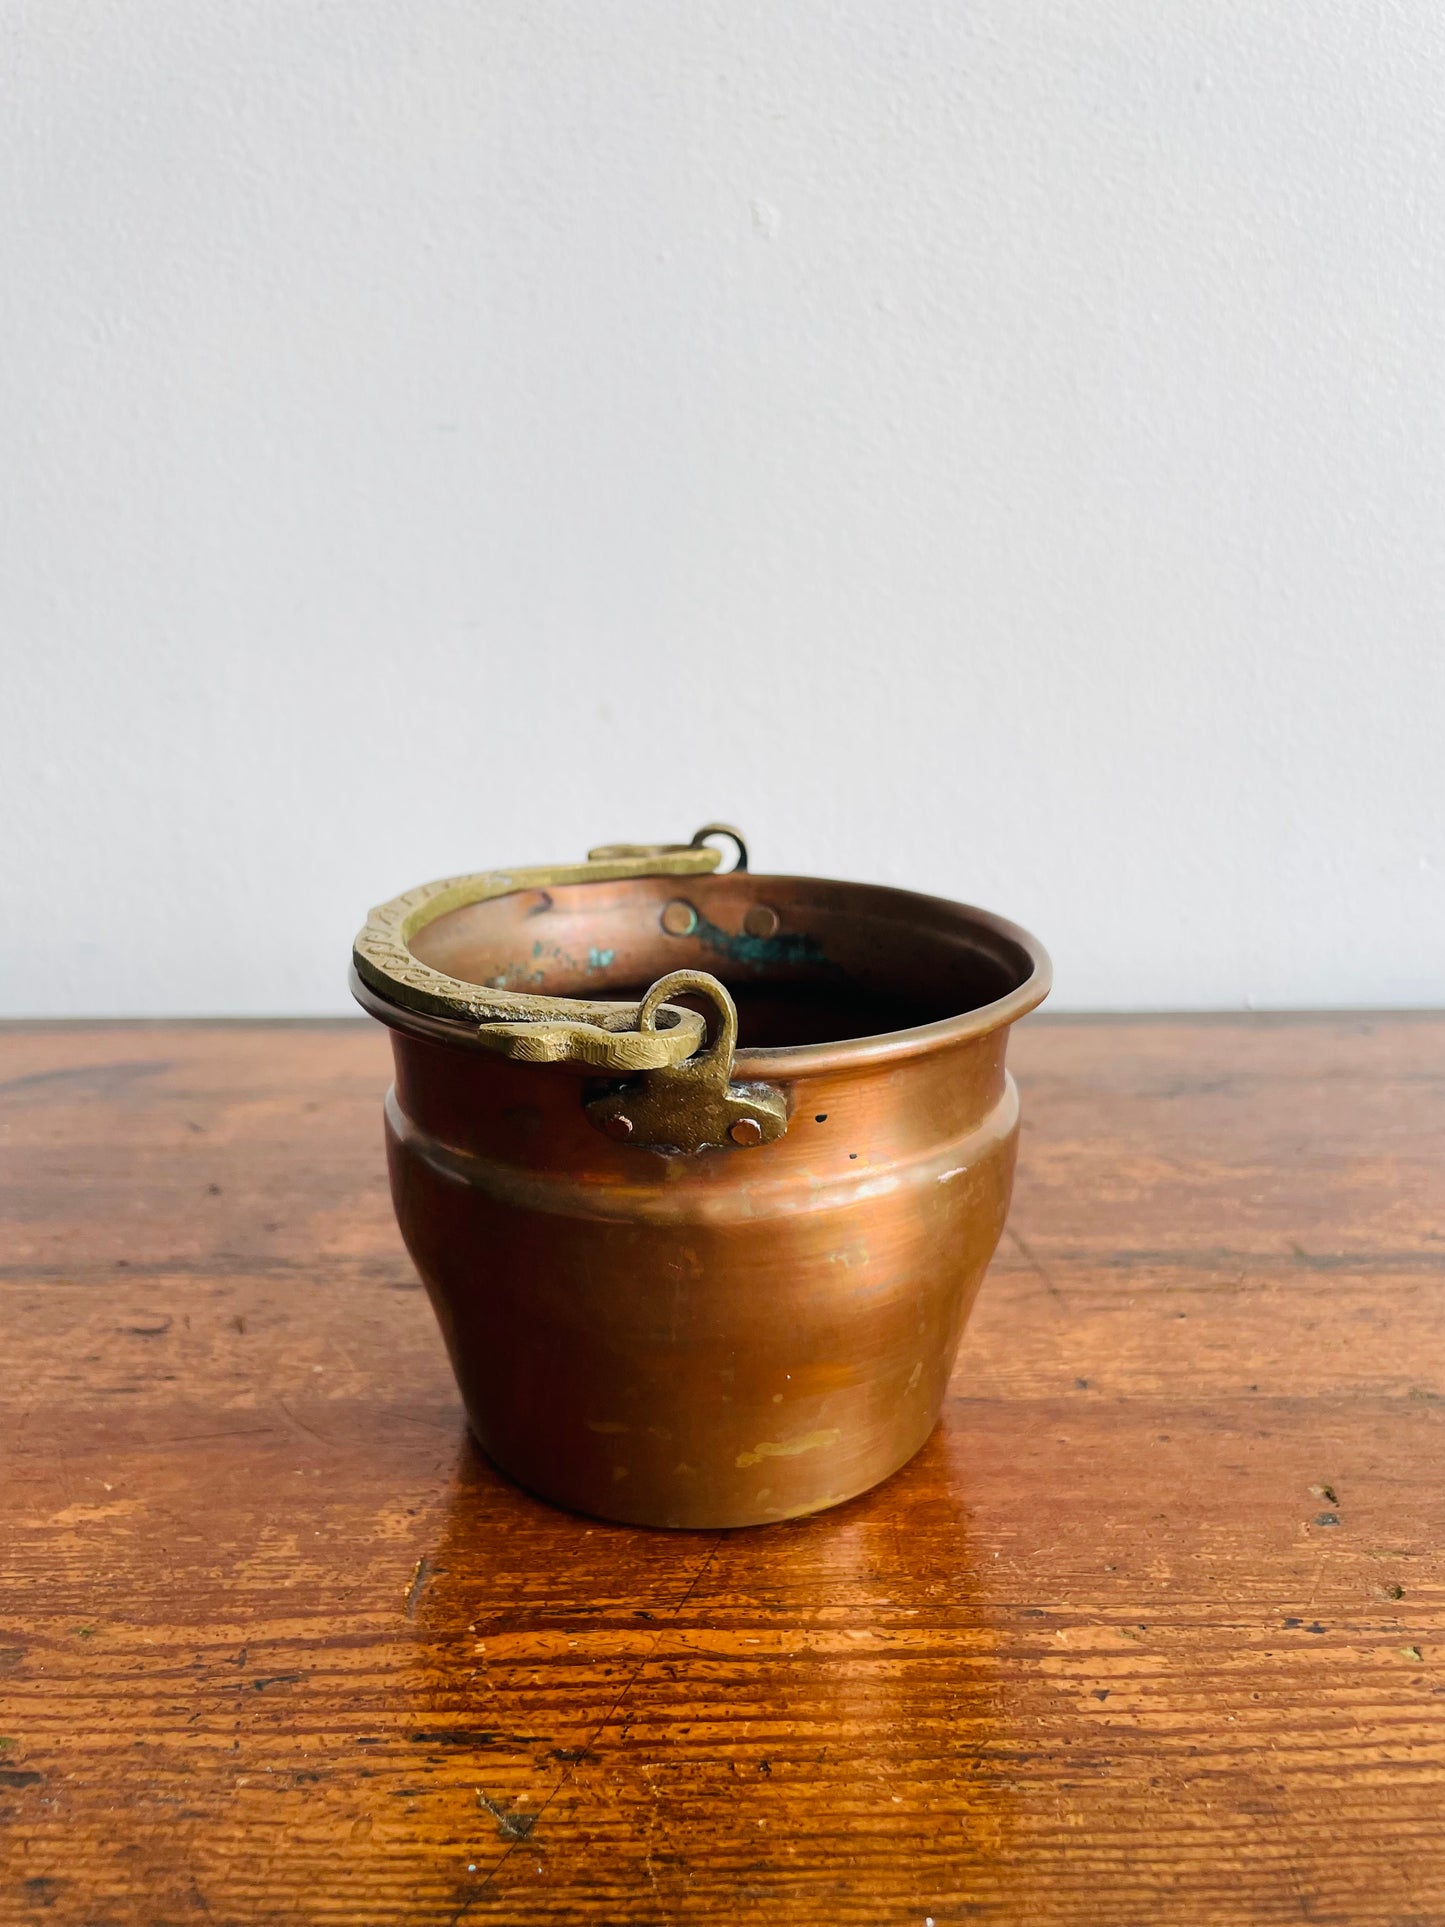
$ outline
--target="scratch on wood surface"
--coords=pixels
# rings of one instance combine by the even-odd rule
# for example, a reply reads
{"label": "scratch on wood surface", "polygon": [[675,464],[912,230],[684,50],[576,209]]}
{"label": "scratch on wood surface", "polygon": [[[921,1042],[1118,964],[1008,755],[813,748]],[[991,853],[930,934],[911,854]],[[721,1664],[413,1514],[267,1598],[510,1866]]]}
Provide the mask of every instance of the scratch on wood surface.
{"label": "scratch on wood surface", "polygon": [[411,1618],[429,1581],[443,1575],[445,1569],[437,1566],[428,1555],[424,1554],[417,1560],[404,1596],[404,1612],[406,1617]]}
{"label": "scratch on wood surface", "polygon": [[478,1787],[476,1793],[478,1804],[493,1816],[497,1823],[499,1837],[515,1842],[523,1840],[530,1834],[540,1814],[509,1809],[503,1804],[493,1801]]}
{"label": "scratch on wood surface", "polygon": [[1022,1236],[1012,1225],[1005,1226],[1006,1233],[1038,1277],[1049,1294],[1061,1307],[1065,1305],[1064,1297],[1045,1266]]}

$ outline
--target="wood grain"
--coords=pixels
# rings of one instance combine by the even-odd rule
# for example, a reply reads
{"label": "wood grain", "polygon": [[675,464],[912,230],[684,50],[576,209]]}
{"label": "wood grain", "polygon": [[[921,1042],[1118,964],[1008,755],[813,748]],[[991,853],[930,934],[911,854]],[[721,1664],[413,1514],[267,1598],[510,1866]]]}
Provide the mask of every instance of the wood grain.
{"label": "wood grain", "polygon": [[0,1399],[0,1920],[77,1927],[166,1927],[166,1923],[714,1923],[902,1927],[970,1921],[1196,1927],[1292,1922],[1418,1927],[1445,1921],[1445,1318],[1445,1017],[1028,1022],[1014,1040],[1026,1120],[1013,1222],[963,1344],[944,1423],[916,1461],[878,1492],[813,1521],[703,1536],[601,1526],[551,1511],[510,1487],[469,1449],[439,1341],[392,1224],[379,1142],[386,1041],[360,1026],[32,1026],[0,1030]]}

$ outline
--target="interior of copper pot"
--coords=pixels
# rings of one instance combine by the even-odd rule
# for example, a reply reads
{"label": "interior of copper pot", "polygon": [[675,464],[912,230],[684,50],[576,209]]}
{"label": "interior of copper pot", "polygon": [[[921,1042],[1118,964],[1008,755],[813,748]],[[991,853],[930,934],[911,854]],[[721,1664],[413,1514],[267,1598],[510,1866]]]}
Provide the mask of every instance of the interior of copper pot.
{"label": "interior of copper pot", "polygon": [[726,984],[738,1005],[741,1049],[774,1049],[883,1035],[949,1019],[993,1003],[1027,982],[1035,967],[1029,951],[980,913],[937,899],[877,886],[736,872],[698,877],[592,882],[517,893],[449,912],[417,932],[409,946],[419,960],[467,982],[552,996],[630,1001],[665,973],[682,968],[706,970]]}

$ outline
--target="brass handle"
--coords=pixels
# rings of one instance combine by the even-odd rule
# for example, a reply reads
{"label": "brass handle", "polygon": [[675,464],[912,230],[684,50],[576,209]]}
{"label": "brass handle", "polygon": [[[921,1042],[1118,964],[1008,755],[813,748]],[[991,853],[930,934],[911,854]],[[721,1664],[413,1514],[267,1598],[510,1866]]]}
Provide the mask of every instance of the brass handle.
{"label": "brass handle", "polygon": [[787,1107],[781,1092],[761,1083],[742,1084],[731,1081],[739,1028],[736,1006],[725,985],[708,973],[684,968],[665,975],[651,986],[638,1006],[637,1025],[641,1036],[655,1035],[654,1020],[668,998],[689,992],[707,996],[718,1012],[717,1034],[706,1048],[680,1064],[646,1072],[620,1089],[589,1100],[585,1108],[593,1125],[618,1142],[666,1153],[691,1153],[710,1148],[744,1148],[775,1140],[787,1130]]}
{"label": "brass handle", "polygon": [[720,823],[710,823],[698,830],[692,838],[691,847],[702,847],[712,836],[725,836],[734,843],[737,853],[737,859],[733,867],[734,871],[743,872],[748,871],[748,853],[746,844],[741,832],[731,825]]}
{"label": "brass handle", "polygon": [[470,874],[421,886],[373,910],[354,944],[353,961],[363,983],[384,999],[427,1014],[466,1022],[481,1047],[511,1058],[538,1063],[575,1062],[599,1071],[623,1074],[683,1065],[699,1049],[706,1031],[700,1015],[686,1009],[670,1009],[671,1022],[660,1026],[656,1004],[645,1029],[639,1023],[641,1006],[625,1003],[552,997],[465,982],[424,963],[410,951],[410,940],[433,920],[452,911],[501,896],[555,885],[659,876],[700,876],[718,869],[719,851],[705,846],[709,836],[727,835],[738,845],[738,868],[746,869],[747,853],[741,834],[726,825],[711,824],[698,831],[689,844],[613,845],[594,849],[585,863]]}
{"label": "brass handle", "polygon": [[714,1077],[726,1082],[730,1076],[738,1037],[738,1018],[735,1002],[724,984],[710,973],[685,967],[666,974],[651,985],[638,1006],[637,1029],[645,1035],[655,1032],[657,1014],[671,996],[693,992],[706,996],[714,1003],[719,1015],[717,1035],[707,1048],[688,1060],[689,1071],[699,1077],[705,1069]]}
{"label": "brass handle", "polygon": [[[611,861],[654,857],[704,849],[710,837],[726,836],[736,847],[737,857],[733,871],[746,872],[748,868],[748,851],[742,833],[730,824],[710,823],[697,830],[687,845],[665,844],[619,844],[599,846],[588,851],[589,861]],[[718,859],[715,854],[710,868],[714,867]]]}

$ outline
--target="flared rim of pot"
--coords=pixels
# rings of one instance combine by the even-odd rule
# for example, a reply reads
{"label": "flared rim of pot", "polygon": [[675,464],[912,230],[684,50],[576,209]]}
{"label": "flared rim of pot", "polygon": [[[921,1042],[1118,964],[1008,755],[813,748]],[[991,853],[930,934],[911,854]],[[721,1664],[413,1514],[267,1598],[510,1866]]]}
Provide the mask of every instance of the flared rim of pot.
{"label": "flared rim of pot", "polygon": [[[750,874],[749,886],[765,894],[770,886],[865,893],[875,903],[893,908],[902,924],[921,916],[986,939],[980,949],[1019,980],[1004,994],[949,1016],[901,1028],[821,1042],[738,1047],[734,1058],[739,1075],[760,1080],[782,1080],[900,1062],[998,1031],[1026,1015],[1046,998],[1052,983],[1052,962],[1040,941],[1020,925],[980,907],[898,887],[805,876]],[[351,991],[365,1011],[390,1027],[430,1041],[484,1052],[486,1047],[467,1017],[435,1014],[396,1002],[363,979],[353,965],[350,975]],[[587,1075],[588,1065],[579,1063],[564,1067]]]}
{"label": "flared rim of pot", "polygon": [[[1028,964],[1028,973],[1011,991],[987,1003],[935,1021],[859,1037],[819,1043],[739,1049],[735,1059],[753,1076],[763,1079],[800,1071],[812,1074],[910,1058],[948,1044],[986,1035],[1012,1024],[1045,1001],[1052,984],[1052,961],[1041,943],[1026,929],[992,912],[953,900],[885,885],[853,885],[870,893],[950,913],[1017,949]],[[777,878],[779,882],[830,881],[821,879]]]}

